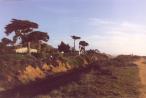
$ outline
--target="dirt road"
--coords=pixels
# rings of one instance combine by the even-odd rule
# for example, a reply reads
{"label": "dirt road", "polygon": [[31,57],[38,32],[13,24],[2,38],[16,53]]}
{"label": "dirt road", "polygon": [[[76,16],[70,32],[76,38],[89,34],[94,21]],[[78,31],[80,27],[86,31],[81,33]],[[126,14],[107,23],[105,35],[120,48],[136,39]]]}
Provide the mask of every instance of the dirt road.
{"label": "dirt road", "polygon": [[140,93],[140,98],[146,98],[146,59],[142,58],[138,60],[134,63],[138,65],[139,71],[139,75],[142,86],[141,85],[140,91],[141,95]]}

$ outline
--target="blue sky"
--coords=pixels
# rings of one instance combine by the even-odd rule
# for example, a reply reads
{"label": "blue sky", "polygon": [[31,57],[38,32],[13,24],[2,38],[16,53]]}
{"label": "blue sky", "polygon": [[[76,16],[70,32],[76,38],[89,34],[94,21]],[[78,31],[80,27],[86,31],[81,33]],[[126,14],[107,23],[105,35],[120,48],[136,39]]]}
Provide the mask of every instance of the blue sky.
{"label": "blue sky", "polygon": [[0,0],[0,13],[1,11],[0,20],[0,39],[5,36],[4,31],[4,27],[9,23],[12,18],[30,20],[35,22],[39,24],[39,30],[44,31],[49,33],[50,39],[48,43],[55,47],[62,41],[69,43],[73,47],[73,42],[70,36],[73,35],[77,35],[82,37],[82,40],[86,40],[90,44],[88,48],[98,49],[102,52],[113,54],[131,54],[146,55],[146,12],[146,0]]}

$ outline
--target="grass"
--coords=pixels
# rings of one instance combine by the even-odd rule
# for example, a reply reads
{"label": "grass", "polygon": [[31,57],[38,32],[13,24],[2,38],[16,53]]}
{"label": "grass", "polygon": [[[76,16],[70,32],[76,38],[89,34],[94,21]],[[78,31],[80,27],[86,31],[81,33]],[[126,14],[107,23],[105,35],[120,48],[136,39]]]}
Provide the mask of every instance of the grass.
{"label": "grass", "polygon": [[[139,98],[139,89],[138,91],[139,86],[139,82],[138,71],[137,66],[127,62],[128,63],[122,61],[127,60],[126,61],[128,60],[124,58],[124,60],[120,57],[120,58],[122,62],[115,62],[115,59],[113,59],[109,61],[100,63],[101,64],[94,65],[99,67],[90,69],[90,71],[83,73],[81,73],[80,80],[78,81],[74,81],[66,85],[65,85],[53,90],[47,94],[34,96],[33,98]],[[130,57],[128,61],[132,62],[131,61],[134,59]],[[126,64],[126,65],[121,66],[121,63]],[[119,59],[118,57],[117,59]]]}
{"label": "grass", "polygon": [[[10,96],[13,96],[13,98],[139,98],[139,92],[138,87],[139,89],[139,83],[138,70],[136,65],[131,63],[135,58],[136,57],[124,56],[120,56],[120,60],[119,57],[112,59],[103,60],[98,60],[98,61],[91,64],[89,64],[83,67],[83,66],[76,68],[71,71],[63,73],[58,73],[58,75],[52,77],[48,77],[42,80],[37,81],[19,88],[13,89],[15,90],[10,90],[10,92],[5,92],[4,96],[1,97],[4,98],[10,98]],[[11,95],[7,97],[5,95]],[[126,59],[124,58],[128,58],[128,60]]]}
{"label": "grass", "polygon": [[138,82],[137,72],[137,68],[135,67],[130,67],[128,68],[120,68],[113,68],[109,69],[112,70],[113,74],[111,75],[105,74],[96,70],[92,70],[86,73],[82,73],[82,74],[79,81],[74,81],[64,86],[59,87],[59,89],[52,90],[52,91],[47,94],[42,95],[38,95],[32,98],[139,98],[139,92],[137,88],[138,86],[137,82]]}

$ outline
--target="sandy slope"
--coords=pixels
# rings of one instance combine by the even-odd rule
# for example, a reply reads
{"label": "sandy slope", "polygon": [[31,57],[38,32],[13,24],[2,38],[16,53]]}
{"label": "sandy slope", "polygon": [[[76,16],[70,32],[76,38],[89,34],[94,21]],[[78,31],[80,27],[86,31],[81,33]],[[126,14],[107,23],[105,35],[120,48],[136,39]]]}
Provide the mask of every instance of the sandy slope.
{"label": "sandy slope", "polygon": [[143,62],[146,62],[146,59],[142,58],[138,60],[134,63],[138,65],[139,71],[139,75],[142,86],[140,89],[141,94],[140,97],[141,98],[146,98],[146,63]]}

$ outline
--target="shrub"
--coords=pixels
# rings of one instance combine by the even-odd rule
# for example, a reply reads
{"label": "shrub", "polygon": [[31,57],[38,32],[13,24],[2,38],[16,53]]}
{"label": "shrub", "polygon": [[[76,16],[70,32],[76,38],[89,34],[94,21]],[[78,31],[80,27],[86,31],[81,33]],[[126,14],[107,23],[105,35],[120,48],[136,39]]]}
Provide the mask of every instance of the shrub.
{"label": "shrub", "polygon": [[54,67],[53,67],[51,71],[55,73],[64,72],[66,72],[70,67],[64,63],[62,63],[60,62],[58,66]]}
{"label": "shrub", "polygon": [[46,72],[51,70],[51,66],[50,66],[46,64],[45,63],[42,67],[42,69]]}
{"label": "shrub", "polygon": [[18,77],[19,80],[23,83],[27,83],[31,81],[34,81],[38,78],[45,78],[46,75],[45,74],[42,70],[38,67],[35,68],[30,65],[28,65],[25,69],[24,71],[21,71],[19,76]]}

